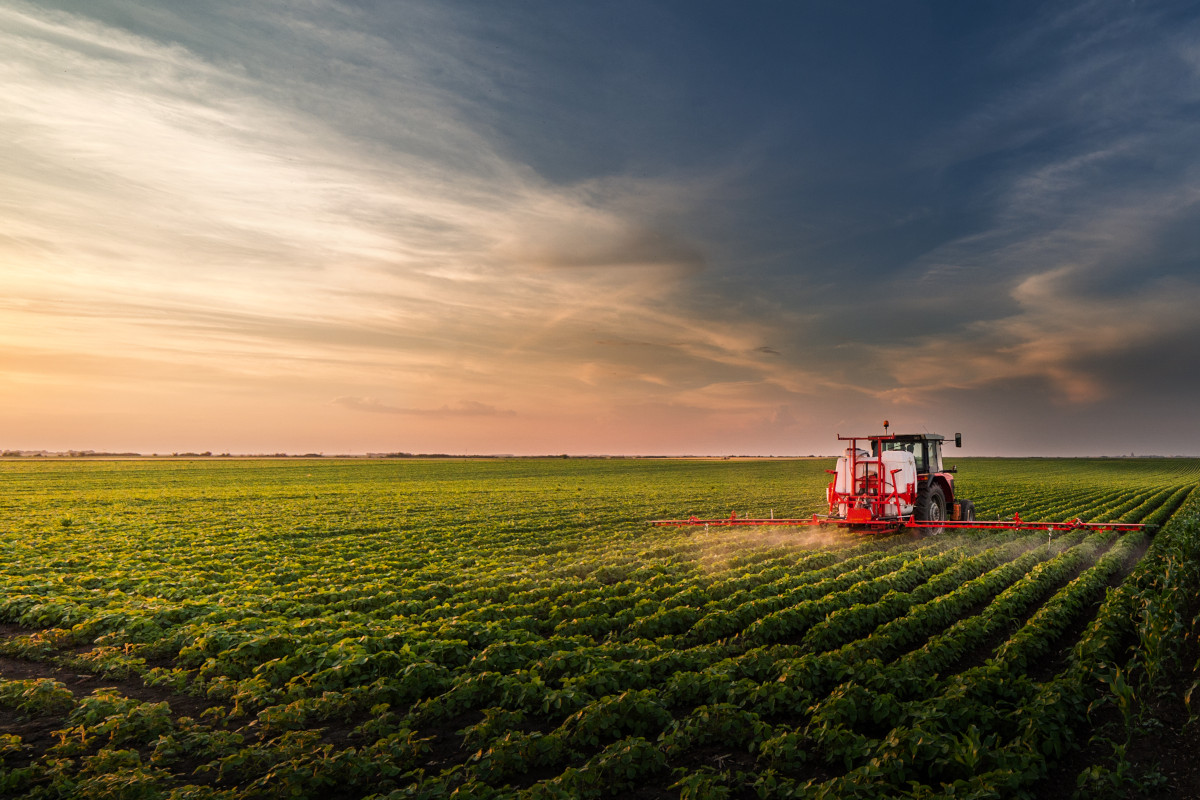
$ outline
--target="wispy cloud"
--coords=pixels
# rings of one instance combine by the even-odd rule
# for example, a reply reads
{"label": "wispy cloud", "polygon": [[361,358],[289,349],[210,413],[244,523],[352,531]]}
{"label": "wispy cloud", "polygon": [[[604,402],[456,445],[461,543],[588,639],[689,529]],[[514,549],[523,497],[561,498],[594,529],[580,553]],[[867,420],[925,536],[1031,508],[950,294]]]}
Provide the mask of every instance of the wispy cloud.
{"label": "wispy cloud", "polygon": [[1107,361],[1124,361],[1123,355],[1162,347],[1178,353],[1180,344],[1200,338],[1200,319],[1194,312],[1200,302],[1200,286],[1172,279],[1158,280],[1128,292],[1117,309],[1111,297],[1090,290],[1085,269],[1065,267],[1023,279],[1011,294],[1019,310],[1007,316],[973,323],[954,335],[941,335],[894,346],[878,347],[876,364],[889,365],[893,379],[911,395],[931,396],[952,389],[997,389],[1008,383],[1033,379],[1043,382],[1052,397],[1065,404],[1086,404],[1105,398],[1118,385],[1154,379],[1145,374],[1119,375],[1106,366]]}
{"label": "wispy cloud", "polygon": [[516,411],[499,409],[494,406],[471,400],[460,401],[452,406],[448,405],[437,408],[410,408],[393,405],[382,402],[376,398],[343,396],[335,399],[333,404],[349,409],[373,413],[435,417],[481,417],[516,416]]}
{"label": "wispy cloud", "polygon": [[[5,92],[0,128],[8,142],[6,171],[13,179],[3,217],[6,297],[27,299],[25,314],[42,313],[48,304],[75,306],[70,316],[102,348],[97,318],[134,327],[174,322],[180,357],[205,357],[187,331],[209,338],[217,327],[255,352],[262,343],[296,348],[294,332],[312,328],[306,349],[391,339],[422,340],[436,358],[442,348],[511,351],[538,345],[527,331],[570,318],[587,318],[592,326],[637,325],[651,303],[663,317],[662,292],[701,266],[703,257],[685,241],[621,210],[628,197],[666,196],[652,181],[553,187],[497,155],[423,77],[437,65],[410,61],[361,32],[298,25],[292,33],[328,50],[347,37],[374,76],[409,86],[392,110],[373,108],[373,116],[392,121],[400,134],[376,143],[355,138],[364,126],[315,118],[299,105],[288,106],[247,69],[82,18],[19,4],[0,13],[6,53]],[[349,94],[370,105],[362,87],[335,80],[301,85],[311,106]],[[294,60],[280,50],[278,78]],[[573,274],[545,273],[547,267],[573,267]],[[270,60],[267,39],[255,68]]]}

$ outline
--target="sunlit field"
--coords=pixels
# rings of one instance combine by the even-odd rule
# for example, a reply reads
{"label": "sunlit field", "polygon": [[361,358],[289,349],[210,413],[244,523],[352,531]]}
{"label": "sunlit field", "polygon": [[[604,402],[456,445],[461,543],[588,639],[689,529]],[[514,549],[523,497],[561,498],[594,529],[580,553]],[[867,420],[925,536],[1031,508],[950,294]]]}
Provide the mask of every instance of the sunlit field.
{"label": "sunlit field", "polygon": [[[1001,796],[1124,785],[1125,746],[1165,691],[1178,715],[1200,710],[1183,699],[1196,680],[1200,460],[956,459],[959,492],[976,503],[978,518],[1154,522],[1158,533],[1012,531],[871,536],[834,528],[656,528],[649,519],[742,516],[803,517],[822,512],[831,459],[719,461],[623,460],[14,460],[1,463],[0,581],[0,797],[244,798],[325,797],[791,797]],[[1152,788],[1161,777],[1139,763],[1136,778]]]}

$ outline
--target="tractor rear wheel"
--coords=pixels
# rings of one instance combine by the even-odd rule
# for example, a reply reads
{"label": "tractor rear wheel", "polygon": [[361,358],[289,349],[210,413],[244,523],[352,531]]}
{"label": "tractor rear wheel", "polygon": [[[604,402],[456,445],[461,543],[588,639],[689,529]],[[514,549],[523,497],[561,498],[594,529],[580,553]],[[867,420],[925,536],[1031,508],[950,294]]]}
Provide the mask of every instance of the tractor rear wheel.
{"label": "tractor rear wheel", "polygon": [[[946,518],[946,506],[944,494],[941,488],[935,484],[919,490],[915,506],[915,516],[918,521],[937,524],[944,522]],[[935,527],[926,527],[922,529],[927,535],[938,535],[944,532],[944,527],[937,526]]]}

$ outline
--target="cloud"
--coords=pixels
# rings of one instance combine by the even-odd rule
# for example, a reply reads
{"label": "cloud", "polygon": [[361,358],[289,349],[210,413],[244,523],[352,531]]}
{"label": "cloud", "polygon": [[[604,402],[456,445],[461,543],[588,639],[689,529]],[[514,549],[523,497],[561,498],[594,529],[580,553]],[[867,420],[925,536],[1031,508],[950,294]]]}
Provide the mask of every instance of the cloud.
{"label": "cloud", "polygon": [[933,395],[951,389],[985,388],[1028,379],[1040,380],[1058,401],[1073,405],[1094,403],[1114,392],[1129,388],[1130,382],[1150,384],[1169,379],[1177,364],[1158,364],[1169,371],[1165,374],[1126,374],[1105,368],[1107,362],[1125,361],[1127,354],[1156,349],[1178,350],[1178,343],[1200,340],[1200,319],[1194,311],[1200,306],[1200,284],[1173,279],[1154,280],[1125,294],[1119,303],[1107,294],[1096,294],[1090,287],[1086,268],[1067,266],[1023,278],[1010,293],[1019,310],[1014,314],[970,324],[955,335],[940,335],[898,345],[874,347],[875,363],[887,365],[894,380],[908,396]]}
{"label": "cloud", "polygon": [[[416,364],[438,372],[555,371],[557,343],[596,339],[596,331],[657,336],[680,318],[669,294],[704,265],[700,249],[665,223],[696,191],[657,180],[624,178],[557,187],[497,153],[471,115],[475,109],[447,88],[472,80],[473,47],[433,5],[413,10],[432,24],[426,36],[390,42],[358,28],[371,20],[321,2],[301,9],[220,7],[203,24],[158,8],[140,35],[99,20],[122,2],[94,5],[95,19],[17,3],[0,10],[6,102],[0,109],[8,203],[0,207],[0,255],[7,263],[0,287],[26,333],[6,335],[10,345],[35,339],[79,351],[132,347],[176,361],[242,361],[248,369],[276,370],[286,358],[376,368],[388,347],[401,373]],[[725,358],[715,335],[692,327],[694,363]],[[249,44],[246,31],[272,30]],[[539,353],[546,362],[521,364]]]}
{"label": "cloud", "polygon": [[667,231],[633,225],[616,215],[580,214],[585,208],[576,207],[565,209],[571,215],[527,223],[519,230],[519,234],[497,247],[496,255],[509,262],[543,268],[632,268],[643,271],[658,268],[669,270],[672,275],[684,275],[702,270],[706,261],[696,246]]}
{"label": "cloud", "polygon": [[443,406],[435,409],[423,408],[409,408],[386,404],[375,398],[365,397],[341,396],[332,401],[335,405],[354,410],[373,413],[438,417],[483,417],[516,416],[516,411],[499,409],[494,406],[470,400],[460,401],[453,406]]}

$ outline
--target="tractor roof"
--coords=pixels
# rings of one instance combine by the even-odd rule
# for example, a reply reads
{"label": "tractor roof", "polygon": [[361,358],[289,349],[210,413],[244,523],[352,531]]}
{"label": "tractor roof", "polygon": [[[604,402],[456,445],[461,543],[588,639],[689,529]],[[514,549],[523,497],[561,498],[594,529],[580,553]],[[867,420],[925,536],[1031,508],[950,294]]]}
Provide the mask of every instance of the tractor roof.
{"label": "tractor roof", "polygon": [[877,434],[865,436],[843,436],[839,434],[837,438],[842,441],[888,441],[911,442],[942,442],[946,438],[940,434],[920,433],[912,434]]}
{"label": "tractor roof", "polygon": [[944,441],[945,437],[939,434],[920,433],[918,434],[893,434],[892,439],[899,441]]}

